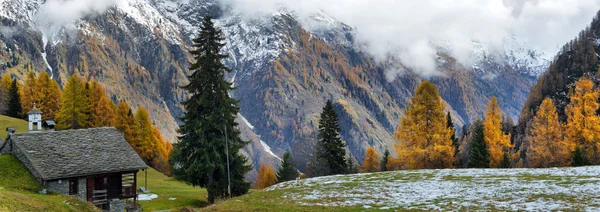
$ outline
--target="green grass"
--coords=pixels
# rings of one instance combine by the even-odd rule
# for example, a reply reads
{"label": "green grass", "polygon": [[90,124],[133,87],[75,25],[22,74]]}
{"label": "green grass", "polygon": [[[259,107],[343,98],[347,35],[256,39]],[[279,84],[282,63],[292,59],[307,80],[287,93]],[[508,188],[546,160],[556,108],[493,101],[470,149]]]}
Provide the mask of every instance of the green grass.
{"label": "green grass", "polygon": [[24,120],[0,115],[0,136],[2,140],[6,139],[6,128],[8,127],[12,127],[16,128],[16,133],[21,133],[28,132],[29,128],[28,127],[28,122]]}
{"label": "green grass", "polygon": [[41,189],[41,186],[29,172],[25,166],[15,157],[11,155],[0,155],[0,211],[99,211],[91,204],[72,197],[56,194],[50,194],[44,195],[35,193]]}
{"label": "green grass", "polygon": [[[171,210],[183,208],[199,208],[207,206],[208,204],[206,197],[207,193],[205,189],[188,185],[173,178],[168,177],[161,173],[151,168],[148,171],[148,176],[147,189],[152,193],[158,195],[158,198],[147,201],[138,201],[142,206],[144,211],[167,210]],[[138,187],[145,187],[145,173],[141,171],[137,174],[138,180]],[[169,200],[169,198],[177,198],[174,200]]]}

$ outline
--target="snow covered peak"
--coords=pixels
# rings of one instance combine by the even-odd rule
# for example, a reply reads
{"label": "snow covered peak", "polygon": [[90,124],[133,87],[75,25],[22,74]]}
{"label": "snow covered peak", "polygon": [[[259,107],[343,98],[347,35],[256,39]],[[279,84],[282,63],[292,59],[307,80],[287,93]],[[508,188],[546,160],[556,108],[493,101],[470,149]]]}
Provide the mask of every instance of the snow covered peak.
{"label": "snow covered peak", "polygon": [[[501,46],[495,47],[491,47],[475,40],[470,43],[470,52],[462,52],[462,54],[467,54],[468,61],[461,65],[471,66],[472,70],[477,72],[486,73],[491,69],[498,70],[502,66],[507,65],[521,73],[523,73],[533,77],[537,77],[546,71],[551,61],[551,56],[543,52],[529,48],[526,42],[519,40],[513,36],[505,40]],[[432,39],[431,43],[437,47],[439,51],[448,54],[452,56],[456,56],[455,48],[448,42],[443,39]],[[460,55],[464,58],[466,56]]]}

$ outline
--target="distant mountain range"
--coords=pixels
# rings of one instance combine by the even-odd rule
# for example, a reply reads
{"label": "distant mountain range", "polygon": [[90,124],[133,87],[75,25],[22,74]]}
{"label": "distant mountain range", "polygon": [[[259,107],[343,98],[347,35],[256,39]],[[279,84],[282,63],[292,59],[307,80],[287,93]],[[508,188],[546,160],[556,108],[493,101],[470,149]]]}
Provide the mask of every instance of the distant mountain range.
{"label": "distant mountain range", "polygon": [[[423,78],[408,70],[389,80],[388,70],[404,66],[399,61],[377,62],[355,40],[352,28],[324,14],[316,14],[309,19],[328,27],[308,32],[291,9],[258,19],[247,19],[238,14],[232,14],[216,0],[122,0],[101,14],[86,16],[52,30],[47,29],[52,25],[40,25],[38,11],[44,0],[0,0],[0,74],[11,73],[23,80],[24,66],[31,63],[37,72],[47,70],[62,84],[70,74],[76,73],[104,84],[113,100],[127,100],[135,107],[144,106],[148,109],[154,122],[168,139],[176,141],[177,119],[184,111],[179,103],[188,96],[179,87],[187,83],[191,39],[195,37],[202,17],[211,14],[226,35],[227,51],[231,57],[226,62],[234,71],[226,77],[235,83],[234,97],[241,99],[241,113],[238,119],[245,139],[254,141],[244,150],[257,168],[261,162],[275,163],[286,150],[291,151],[299,168],[303,170],[316,137],[318,116],[327,99],[333,99],[340,118],[343,138],[354,159],[362,160],[364,151],[371,145],[379,152],[393,148],[393,133],[415,87]],[[473,41],[474,64],[467,66],[458,63],[443,42],[439,42],[437,67],[445,76],[428,78],[438,86],[443,99],[447,102],[455,122],[462,125],[482,116],[489,97],[496,96],[507,115],[517,118],[531,87],[551,63],[546,54],[531,50],[523,43],[512,38],[503,51],[492,51]]]}

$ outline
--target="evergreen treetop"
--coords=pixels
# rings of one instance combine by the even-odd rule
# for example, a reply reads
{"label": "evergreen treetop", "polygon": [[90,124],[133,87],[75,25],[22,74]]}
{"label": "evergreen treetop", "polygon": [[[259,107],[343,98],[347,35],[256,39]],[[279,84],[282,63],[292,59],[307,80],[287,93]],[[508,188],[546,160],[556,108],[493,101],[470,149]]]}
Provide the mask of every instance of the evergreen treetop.
{"label": "evergreen treetop", "polygon": [[490,160],[490,156],[487,145],[484,138],[484,128],[483,124],[481,120],[477,120],[473,125],[473,129],[472,133],[473,133],[471,144],[469,152],[469,159],[467,165],[468,168],[489,168]]}
{"label": "evergreen treetop", "polygon": [[283,182],[288,181],[295,180],[298,175],[298,170],[294,167],[293,163],[292,154],[288,151],[284,153],[282,162],[281,167],[278,171],[277,174],[277,182]]}
{"label": "evergreen treetop", "polygon": [[13,79],[9,93],[9,97],[8,98],[9,100],[7,109],[6,114],[8,116],[16,118],[20,118],[20,117],[22,113],[22,106],[21,108],[19,89],[18,82],[14,79]]}

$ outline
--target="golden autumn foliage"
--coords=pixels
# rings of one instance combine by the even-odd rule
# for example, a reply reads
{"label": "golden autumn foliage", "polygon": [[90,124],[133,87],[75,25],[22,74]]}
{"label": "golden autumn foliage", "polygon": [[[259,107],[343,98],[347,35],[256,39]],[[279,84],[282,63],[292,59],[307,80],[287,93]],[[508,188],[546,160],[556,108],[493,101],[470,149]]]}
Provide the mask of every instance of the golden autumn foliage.
{"label": "golden autumn foliage", "polygon": [[114,126],[118,131],[122,132],[125,138],[132,147],[136,147],[135,137],[133,129],[135,125],[135,121],[134,116],[128,103],[124,101],[120,101],[117,107],[115,121]]}
{"label": "golden autumn foliage", "polygon": [[25,114],[33,108],[33,104],[39,102],[39,101],[36,90],[37,86],[36,85],[36,77],[34,72],[29,68],[29,70],[27,74],[23,85],[20,90],[21,104],[23,113],[25,113]]}
{"label": "golden autumn foliage", "polygon": [[1,81],[0,79],[0,88],[8,93],[8,92],[10,89],[12,84],[12,80],[10,76],[10,74],[5,74],[2,77]]}
{"label": "golden autumn foliage", "polygon": [[35,102],[37,108],[44,112],[42,115],[43,119],[54,119],[60,108],[61,99],[62,93],[61,89],[59,85],[56,81],[51,79],[49,74],[46,72],[42,72],[36,77],[35,90],[37,99]]}
{"label": "golden autumn foliage", "polygon": [[115,115],[116,107],[112,101],[107,97],[103,87],[95,80],[90,83],[89,90],[89,102],[91,110],[89,115],[90,123],[90,127],[101,127],[112,126],[115,121]]}
{"label": "golden autumn foliage", "polygon": [[155,143],[153,139],[152,124],[148,113],[145,108],[139,108],[136,112],[134,116],[136,125],[134,127],[134,131],[136,135],[136,143],[134,147],[139,156],[148,163],[151,162],[154,157],[156,147]]}
{"label": "golden autumn foliage", "polygon": [[365,158],[363,162],[363,166],[360,167],[361,171],[365,173],[376,172],[380,171],[380,163],[377,152],[371,147],[370,147],[366,150],[365,154]]}
{"label": "golden autumn foliage", "polygon": [[594,164],[598,164],[598,149],[600,145],[600,118],[596,113],[600,105],[598,101],[600,94],[600,90],[594,88],[594,83],[590,80],[584,77],[575,83],[575,89],[571,92],[570,99],[570,104],[564,109],[567,116],[566,133],[566,138],[568,142],[581,146],[585,152],[588,161]]}
{"label": "golden autumn foliage", "polygon": [[0,113],[4,113],[8,106],[10,89],[11,89],[12,82],[11,78],[9,74],[5,74],[2,77],[1,81],[0,79]]}
{"label": "golden autumn foliage", "polygon": [[76,74],[69,77],[63,89],[63,92],[61,100],[61,108],[56,117],[57,130],[78,129],[87,128],[89,125],[89,99],[87,94],[86,83],[80,79]]}
{"label": "golden autumn foliage", "polygon": [[574,144],[568,140],[563,139],[563,130],[558,118],[558,113],[551,99],[548,98],[544,99],[537,112],[530,127],[528,136],[527,137],[528,146],[526,154],[529,161],[528,166],[533,168],[552,167],[568,166],[571,155],[571,150],[574,149]]}
{"label": "golden autumn foliage", "polygon": [[500,107],[496,98],[492,97],[486,107],[487,110],[485,114],[484,127],[484,138],[488,148],[490,155],[490,167],[495,168],[499,167],[502,160],[503,154],[507,151],[512,147],[510,139],[510,134],[504,134],[502,130],[502,120],[503,112]]}
{"label": "golden autumn foliage", "polygon": [[277,182],[277,178],[272,166],[266,166],[263,162],[259,168],[255,183],[254,188],[259,189],[261,189],[269,187],[273,185]]}
{"label": "golden autumn foliage", "polygon": [[415,96],[411,97],[408,107],[404,112],[404,116],[400,119],[400,124],[394,135],[396,142],[394,148],[398,156],[398,160],[391,160],[398,164],[390,166],[394,168],[409,169],[451,168],[454,161],[454,149],[451,138],[452,132],[446,125],[446,115],[442,101],[436,87],[428,81],[423,81],[415,90]]}

